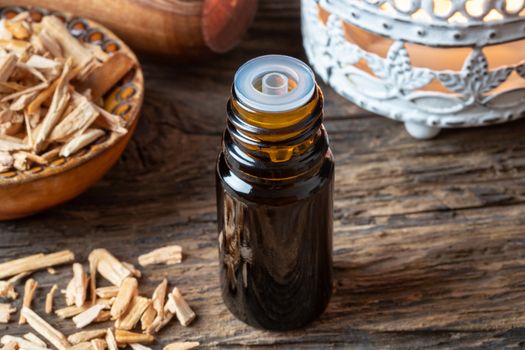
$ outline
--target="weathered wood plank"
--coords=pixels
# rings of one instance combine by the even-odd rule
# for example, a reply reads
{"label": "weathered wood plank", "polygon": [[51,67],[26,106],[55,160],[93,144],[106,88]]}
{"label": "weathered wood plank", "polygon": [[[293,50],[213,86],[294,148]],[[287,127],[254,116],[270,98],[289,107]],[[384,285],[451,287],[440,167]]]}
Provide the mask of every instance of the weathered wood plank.
{"label": "weathered wood plank", "polygon": [[[137,132],[121,161],[99,184],[72,202],[31,218],[0,224],[0,261],[42,251],[73,249],[81,262],[85,261],[90,250],[104,246],[122,259],[134,262],[139,254],[166,244],[182,244],[188,257],[181,265],[170,267],[147,267],[140,291],[148,295],[164,275],[183,291],[199,316],[192,328],[183,328],[174,323],[162,333],[163,342],[187,338],[211,346],[282,345],[289,348],[322,348],[334,346],[397,349],[502,349],[523,348],[525,336],[525,249],[525,158],[524,121],[481,129],[446,131],[436,140],[422,142],[411,139],[400,124],[361,111],[325,87],[327,125],[337,163],[336,178],[334,255],[335,259],[335,295],[325,315],[305,330],[279,334],[251,329],[233,318],[222,304],[218,288],[214,184],[213,173],[225,117],[224,108],[234,71],[245,60],[258,55],[276,52],[303,57],[298,22],[298,2],[263,1],[255,23],[241,47],[209,64],[201,63],[183,67],[145,60],[147,92],[143,114]],[[63,267],[55,277],[41,271],[34,276],[43,287],[37,292],[36,309],[43,313],[45,291],[55,282],[63,288],[71,273],[69,267]],[[29,329],[12,325],[0,326],[0,334],[23,334]],[[50,320],[68,334],[74,332],[73,323]]]}

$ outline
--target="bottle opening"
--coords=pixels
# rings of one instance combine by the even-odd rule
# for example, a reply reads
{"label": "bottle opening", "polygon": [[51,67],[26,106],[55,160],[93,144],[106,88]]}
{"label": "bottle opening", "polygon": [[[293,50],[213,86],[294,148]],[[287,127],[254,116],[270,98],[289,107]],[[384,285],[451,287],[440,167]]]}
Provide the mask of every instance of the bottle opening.
{"label": "bottle opening", "polygon": [[239,68],[234,79],[234,90],[237,97],[241,103],[253,109],[265,112],[284,112],[299,108],[307,103],[313,95],[316,87],[314,74],[310,68],[303,62],[292,57],[280,55],[268,55],[256,58],[249,61]]}
{"label": "bottle opening", "polygon": [[289,93],[297,87],[297,82],[294,77],[290,76],[283,72],[279,72],[275,71],[255,77],[252,83],[253,88],[259,92],[263,94],[276,96],[277,95],[284,95]]}
{"label": "bottle opening", "polygon": [[262,79],[262,92],[269,95],[283,95],[288,93],[288,77],[282,73],[273,72],[264,75]]}

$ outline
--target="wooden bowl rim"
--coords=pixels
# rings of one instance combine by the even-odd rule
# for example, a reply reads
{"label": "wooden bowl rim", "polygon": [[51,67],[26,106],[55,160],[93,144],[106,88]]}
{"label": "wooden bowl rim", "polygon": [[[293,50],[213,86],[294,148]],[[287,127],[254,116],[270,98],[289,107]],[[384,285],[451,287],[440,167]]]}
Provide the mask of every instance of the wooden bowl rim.
{"label": "wooden bowl rim", "polygon": [[[82,165],[99,156],[103,153],[109,150],[126,137],[125,135],[116,138],[113,132],[104,141],[88,146],[89,150],[85,152],[80,151],[68,157],[63,157],[67,162],[51,168],[51,164],[45,165],[43,170],[35,174],[30,173],[31,170],[23,171],[18,171],[16,176],[5,178],[0,178],[0,188],[5,187],[19,185],[45,179],[62,174]],[[96,29],[103,33],[105,37],[114,41],[119,45],[119,51],[124,53],[131,57],[135,63],[135,74],[132,81],[135,85],[137,90],[133,98],[126,123],[126,128],[128,133],[133,133],[139,118],[139,113],[143,103],[144,97],[144,80],[142,68],[138,59],[132,50],[116,35],[106,27],[95,21],[91,20],[66,12],[60,11],[58,13],[64,16],[68,21],[77,20],[81,20],[88,24],[90,29]],[[7,6],[0,7],[0,11],[10,8],[26,9],[27,10],[35,9],[48,12],[55,14],[57,12],[43,7],[35,6]]]}

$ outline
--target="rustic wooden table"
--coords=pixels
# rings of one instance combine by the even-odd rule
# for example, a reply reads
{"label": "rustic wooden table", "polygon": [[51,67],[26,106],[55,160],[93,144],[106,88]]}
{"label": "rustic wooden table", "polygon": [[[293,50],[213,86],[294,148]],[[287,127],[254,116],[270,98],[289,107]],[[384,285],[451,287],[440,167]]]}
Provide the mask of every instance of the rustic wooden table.
{"label": "rustic wooden table", "polygon": [[[335,268],[335,294],[324,316],[304,330],[281,334],[255,330],[234,319],[222,304],[218,286],[214,178],[214,166],[225,118],[224,109],[234,71],[243,62],[253,57],[269,53],[282,53],[304,58],[301,42],[298,1],[262,0],[256,21],[239,48],[210,62],[189,65],[161,64],[144,59],[147,92],[141,121],[132,141],[120,162],[100,183],[72,202],[30,218],[0,224],[0,260],[68,248],[76,253],[79,261],[84,261],[92,249],[105,246],[120,258],[135,261],[139,254],[166,244],[182,244],[188,256],[180,266],[146,268],[141,286],[143,292],[150,293],[163,275],[185,292],[200,317],[191,328],[184,328],[174,323],[162,332],[163,342],[180,339],[200,341],[205,346],[280,346],[291,348],[355,347],[361,349],[521,348],[525,346],[525,158],[525,121],[479,129],[446,131],[433,141],[416,141],[408,136],[401,124],[359,110],[325,86],[326,121],[337,163],[336,177],[334,250]],[[35,303],[36,310],[42,312],[45,289],[57,281],[62,288],[72,272],[64,266],[55,277],[43,272],[34,275],[42,287]],[[24,334],[28,327],[0,326],[0,333]],[[50,319],[68,334],[74,331],[71,323]]]}

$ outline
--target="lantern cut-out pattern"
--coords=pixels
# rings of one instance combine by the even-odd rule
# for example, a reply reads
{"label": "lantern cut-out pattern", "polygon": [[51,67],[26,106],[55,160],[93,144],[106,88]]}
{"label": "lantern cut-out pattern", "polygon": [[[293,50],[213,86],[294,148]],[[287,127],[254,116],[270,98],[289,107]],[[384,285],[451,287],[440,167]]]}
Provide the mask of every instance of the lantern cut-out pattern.
{"label": "lantern cut-out pattern", "polygon": [[422,139],[434,137],[443,128],[471,127],[502,123],[517,119],[525,115],[525,0],[302,0],[302,25],[304,46],[310,62],[323,80],[343,96],[365,109],[405,123],[406,130],[413,136]]}

